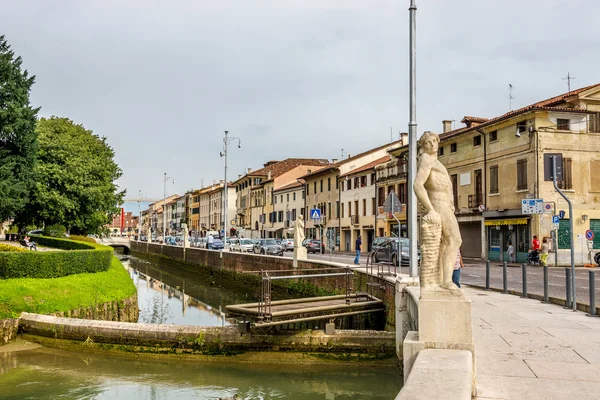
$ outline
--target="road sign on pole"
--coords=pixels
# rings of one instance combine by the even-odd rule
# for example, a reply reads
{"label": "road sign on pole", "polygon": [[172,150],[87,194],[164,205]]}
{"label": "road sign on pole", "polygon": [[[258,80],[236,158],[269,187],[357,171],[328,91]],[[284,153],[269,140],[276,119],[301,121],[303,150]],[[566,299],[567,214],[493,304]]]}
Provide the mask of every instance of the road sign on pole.
{"label": "road sign on pole", "polygon": [[588,229],[587,231],[586,229],[585,236],[587,240],[593,240],[594,238],[594,232],[592,230]]}
{"label": "road sign on pole", "polygon": [[314,220],[320,220],[321,218],[321,210],[319,209],[311,209],[310,212],[310,218]]}
{"label": "road sign on pole", "polygon": [[559,216],[555,215],[552,218],[552,223],[554,228],[557,229],[559,228]]}
{"label": "road sign on pole", "polygon": [[564,210],[560,210],[559,213],[559,217],[560,219],[564,219],[565,215],[565,211]]}
{"label": "road sign on pole", "polygon": [[523,199],[522,202],[522,213],[525,214],[541,214],[544,212],[543,199]]}

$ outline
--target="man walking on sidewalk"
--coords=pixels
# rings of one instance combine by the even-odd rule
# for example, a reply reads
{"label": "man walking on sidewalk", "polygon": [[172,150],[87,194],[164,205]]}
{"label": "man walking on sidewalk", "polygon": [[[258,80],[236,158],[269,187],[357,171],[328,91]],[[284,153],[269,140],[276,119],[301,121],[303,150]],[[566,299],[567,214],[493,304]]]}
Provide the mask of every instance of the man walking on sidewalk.
{"label": "man walking on sidewalk", "polygon": [[356,257],[354,261],[354,264],[360,264],[359,259],[360,259],[361,251],[362,240],[361,239],[361,235],[359,235],[357,239],[355,244],[356,250]]}

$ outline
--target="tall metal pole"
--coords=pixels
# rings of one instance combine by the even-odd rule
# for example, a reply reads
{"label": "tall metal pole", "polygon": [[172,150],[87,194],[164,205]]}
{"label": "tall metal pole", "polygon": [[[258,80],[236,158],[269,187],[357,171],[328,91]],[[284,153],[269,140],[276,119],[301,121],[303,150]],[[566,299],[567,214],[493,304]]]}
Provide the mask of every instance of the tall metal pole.
{"label": "tall metal pole", "polygon": [[414,277],[418,277],[417,228],[417,201],[413,186],[416,177],[417,161],[416,147],[417,141],[416,100],[416,9],[415,0],[411,0],[409,11],[409,21],[410,25],[409,32],[410,53],[409,58],[409,100],[409,107],[410,111],[409,118],[409,166],[408,183],[410,188],[408,206],[409,254],[409,276]]}
{"label": "tall metal pole", "polygon": [[[569,210],[570,240],[571,269],[571,280],[572,302],[572,307],[573,311],[577,311],[576,294],[576,285],[574,259],[574,219],[572,203],[557,185],[556,174],[556,156],[552,156],[553,180],[553,184],[555,189],[565,200],[568,204]],[[555,252],[558,250],[558,236],[557,241]]]}
{"label": "tall metal pole", "polygon": [[224,222],[224,237],[223,241],[224,245],[224,249],[227,248],[227,241],[226,243],[228,228],[228,217],[227,213],[228,209],[228,193],[227,170],[227,152],[228,138],[227,140],[228,131],[223,131],[225,132],[224,143],[224,181],[223,204],[223,210],[222,214]]}
{"label": "tall metal pole", "polygon": [[167,178],[167,174],[165,171],[164,176],[164,189],[163,208],[163,243],[165,242],[166,236],[166,188]]}

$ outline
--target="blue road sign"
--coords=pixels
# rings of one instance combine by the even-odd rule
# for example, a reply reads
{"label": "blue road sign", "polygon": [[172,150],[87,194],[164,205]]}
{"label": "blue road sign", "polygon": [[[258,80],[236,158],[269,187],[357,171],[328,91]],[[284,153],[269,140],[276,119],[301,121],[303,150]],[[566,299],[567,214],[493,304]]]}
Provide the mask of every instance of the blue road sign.
{"label": "blue road sign", "polygon": [[588,229],[585,233],[585,236],[587,240],[593,240],[594,238],[594,233],[593,231]]}
{"label": "blue road sign", "polygon": [[311,209],[310,212],[310,218],[314,220],[322,219],[321,218],[321,210],[319,209]]}
{"label": "blue road sign", "polygon": [[552,218],[552,223],[555,224],[559,224],[559,216],[554,215]]}
{"label": "blue road sign", "polygon": [[559,213],[559,217],[560,219],[564,219],[565,213],[565,211],[564,210],[560,210]]}

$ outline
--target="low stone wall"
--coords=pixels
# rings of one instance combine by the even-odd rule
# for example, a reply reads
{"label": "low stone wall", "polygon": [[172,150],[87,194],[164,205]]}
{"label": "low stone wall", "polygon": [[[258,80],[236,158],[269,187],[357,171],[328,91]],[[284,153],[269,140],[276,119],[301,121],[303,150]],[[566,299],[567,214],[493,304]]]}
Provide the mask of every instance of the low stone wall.
{"label": "low stone wall", "polygon": [[[93,320],[128,322],[134,323],[138,321],[139,315],[138,299],[137,294],[123,300],[110,302],[94,306],[82,307],[66,312],[60,312],[51,314],[52,317],[58,317],[77,318],[88,323]],[[6,319],[0,321],[0,345],[3,345],[11,341],[17,334],[20,326],[22,326],[20,319]]]}
{"label": "low stone wall", "polygon": [[[298,262],[298,268],[293,268],[293,259],[275,256],[266,256],[249,253],[212,251],[207,249],[189,248],[184,249],[180,247],[141,242],[131,241],[130,244],[133,254],[142,256],[146,255],[163,256],[192,265],[220,268],[230,272],[241,273],[245,272],[266,270],[273,271],[286,271],[291,274],[302,274],[301,269],[323,269],[333,267],[344,267],[348,265],[346,264],[316,260],[306,260]],[[380,285],[367,286],[368,278],[364,270],[353,268],[355,272],[353,279],[353,291],[370,292],[376,297],[384,301],[385,309],[386,330],[395,330],[395,283],[391,280],[387,280],[383,278],[375,278]],[[345,277],[304,278],[312,285],[340,294],[345,292]]]}
{"label": "low stone wall", "polygon": [[17,333],[19,325],[19,319],[5,319],[0,321],[0,345],[3,345],[11,341],[12,339]]}
{"label": "low stone wall", "polygon": [[217,327],[184,326],[134,323],[118,323],[106,321],[93,321],[36,314],[23,313],[20,320],[20,329],[24,334],[65,340],[75,340],[102,350],[115,350],[171,354],[233,355],[248,351],[283,351],[329,353],[366,360],[395,360],[395,337],[392,332],[376,331],[338,331],[333,335],[326,335],[321,331],[309,331],[275,334],[268,332],[253,331],[252,335],[239,333],[237,326]]}

